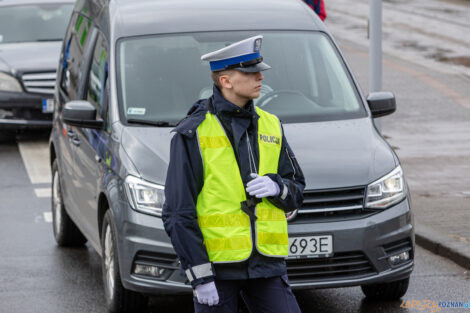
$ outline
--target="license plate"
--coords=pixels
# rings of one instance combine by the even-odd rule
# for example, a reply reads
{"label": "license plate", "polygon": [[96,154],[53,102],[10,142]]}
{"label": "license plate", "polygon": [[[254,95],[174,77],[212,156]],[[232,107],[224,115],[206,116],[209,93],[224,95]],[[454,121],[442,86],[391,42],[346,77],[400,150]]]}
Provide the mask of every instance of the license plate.
{"label": "license plate", "polygon": [[54,100],[52,99],[43,99],[42,104],[42,112],[45,113],[52,113],[54,109]]}
{"label": "license plate", "polygon": [[317,236],[289,237],[289,258],[310,257],[327,257],[333,255],[333,250],[332,235],[319,235]]}

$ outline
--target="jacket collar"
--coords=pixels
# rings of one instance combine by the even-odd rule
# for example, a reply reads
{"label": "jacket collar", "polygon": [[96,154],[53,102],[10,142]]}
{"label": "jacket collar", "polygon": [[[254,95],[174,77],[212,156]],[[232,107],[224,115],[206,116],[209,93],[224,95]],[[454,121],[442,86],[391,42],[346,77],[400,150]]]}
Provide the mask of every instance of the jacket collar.
{"label": "jacket collar", "polygon": [[222,94],[218,88],[213,84],[213,94],[212,98],[213,106],[211,113],[215,113],[215,114],[219,113],[225,116],[239,117],[244,118],[251,118],[254,114],[257,118],[259,117],[254,107],[253,101],[251,100],[246,104],[245,108],[241,108],[224,98]]}
{"label": "jacket collar", "polygon": [[197,127],[200,125],[205,118],[205,116],[207,109],[207,99],[201,99],[194,103],[188,112],[186,117],[182,119],[172,131],[173,132],[177,132],[188,137],[192,137],[195,135]]}
{"label": "jacket collar", "polygon": [[223,116],[230,119],[233,117],[249,118],[256,122],[259,117],[256,111],[252,100],[249,101],[244,109],[240,108],[224,98],[222,94],[214,84],[213,89],[213,94],[211,97],[212,106],[208,106],[208,99],[201,99],[194,103],[188,112],[186,117],[178,123],[178,125],[171,132],[177,132],[188,137],[194,137],[197,128],[205,118],[205,115],[208,109],[213,114],[219,113]]}

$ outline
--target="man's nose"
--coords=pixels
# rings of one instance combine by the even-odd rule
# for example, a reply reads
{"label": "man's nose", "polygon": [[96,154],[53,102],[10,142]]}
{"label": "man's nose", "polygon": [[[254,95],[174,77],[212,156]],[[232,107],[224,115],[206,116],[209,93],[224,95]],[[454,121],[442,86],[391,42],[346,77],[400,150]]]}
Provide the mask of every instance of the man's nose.
{"label": "man's nose", "polygon": [[259,80],[263,80],[264,78],[263,74],[260,72],[258,72],[257,75],[257,79]]}

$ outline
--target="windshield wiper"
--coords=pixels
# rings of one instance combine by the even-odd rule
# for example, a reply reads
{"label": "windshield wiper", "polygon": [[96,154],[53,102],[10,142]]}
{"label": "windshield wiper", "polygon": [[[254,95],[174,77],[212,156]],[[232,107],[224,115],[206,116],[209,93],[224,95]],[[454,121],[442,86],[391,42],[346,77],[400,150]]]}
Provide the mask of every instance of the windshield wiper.
{"label": "windshield wiper", "polygon": [[171,123],[167,121],[154,121],[148,120],[132,119],[128,119],[127,121],[128,123],[146,125],[150,126],[165,127],[173,127],[177,125],[175,123]]}

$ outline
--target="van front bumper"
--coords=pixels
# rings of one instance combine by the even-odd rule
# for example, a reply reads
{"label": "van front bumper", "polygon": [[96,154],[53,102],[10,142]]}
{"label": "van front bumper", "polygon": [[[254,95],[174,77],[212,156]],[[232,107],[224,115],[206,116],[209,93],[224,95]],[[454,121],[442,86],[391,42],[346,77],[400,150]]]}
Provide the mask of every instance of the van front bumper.
{"label": "van front bumper", "polygon": [[[409,204],[407,199],[390,208],[363,219],[336,222],[300,224],[290,223],[289,228],[289,236],[332,234],[333,238],[333,256],[329,258],[303,260],[295,265],[305,269],[303,274],[294,276],[289,275],[290,282],[293,289],[327,288],[353,286],[389,282],[404,279],[410,276],[414,265],[414,226]],[[192,292],[191,287],[181,273],[176,255],[170,241],[164,229],[161,218],[151,216],[139,213],[131,209],[126,202],[121,201],[122,207],[117,223],[120,230],[118,245],[121,277],[125,288],[147,294],[179,294]],[[144,264],[156,266],[163,272],[160,278],[153,278],[134,274],[135,264]],[[408,246],[410,259],[402,264],[392,266],[388,260],[387,253],[398,253]],[[317,268],[322,267],[326,274],[329,270],[331,274],[310,275],[309,268]],[[342,264],[354,264],[360,257],[361,269],[354,265],[338,267],[335,258],[341,259]],[[291,261],[287,260],[287,266],[288,274],[293,271]],[[393,251],[394,246],[400,250]]]}
{"label": "van front bumper", "polygon": [[[163,294],[185,294],[193,292],[190,284],[186,282],[186,277],[180,274],[180,268],[178,259],[169,238],[164,229],[163,222],[161,218],[140,213],[132,209],[124,198],[120,201],[119,210],[114,212],[115,220],[118,230],[118,254],[121,278],[124,288],[146,294],[154,295]],[[135,274],[135,266],[138,264],[156,266],[163,274],[159,277],[153,277]]]}
{"label": "van front bumper", "polygon": [[[351,220],[310,224],[294,223],[289,224],[289,236],[332,235],[333,239],[333,256],[325,258],[287,260],[287,270],[291,284],[294,289],[344,287],[396,281],[409,277],[413,269],[414,261],[414,228],[412,214],[409,203],[406,199],[391,208],[378,212],[366,218]],[[388,257],[404,252],[408,252],[409,260],[392,266]]]}

